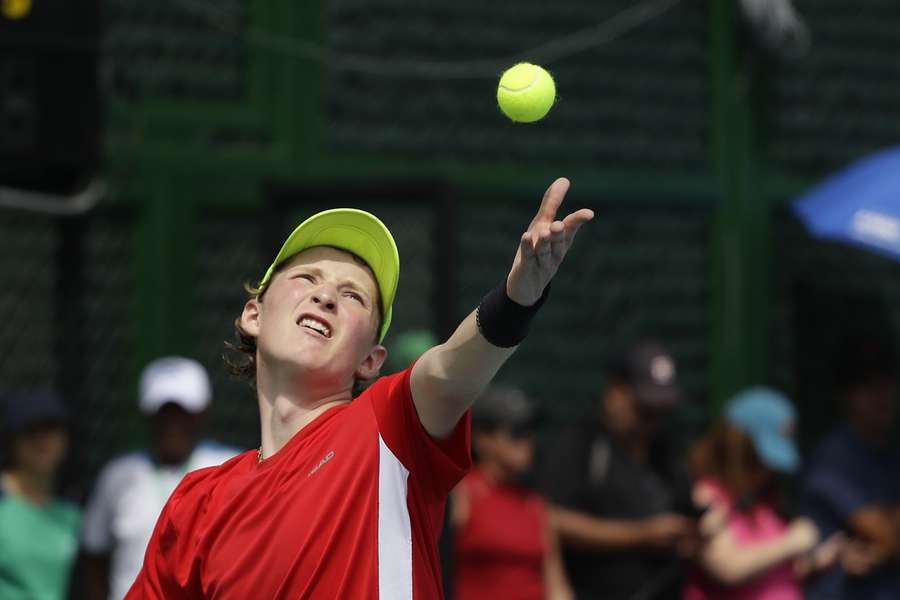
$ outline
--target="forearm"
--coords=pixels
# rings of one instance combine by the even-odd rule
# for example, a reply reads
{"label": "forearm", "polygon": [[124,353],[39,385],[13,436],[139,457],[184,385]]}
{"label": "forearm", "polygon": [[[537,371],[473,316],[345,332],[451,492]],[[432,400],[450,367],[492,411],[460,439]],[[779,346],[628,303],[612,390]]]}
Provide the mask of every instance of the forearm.
{"label": "forearm", "polygon": [[750,580],[772,568],[802,554],[805,550],[788,534],[777,539],[748,546],[737,546],[730,531],[724,531],[712,539],[701,554],[701,564],[708,573],[723,584],[731,586],[738,585]]}
{"label": "forearm", "polygon": [[559,536],[564,544],[598,550],[623,550],[640,548],[645,546],[647,542],[644,531],[639,522],[623,520],[601,519],[568,509],[558,508],[554,510],[554,520]]}
{"label": "forearm", "polygon": [[501,348],[488,343],[478,330],[474,311],[466,317],[447,341],[429,350],[417,361],[411,376],[412,393],[421,422],[430,435],[440,438],[449,434],[459,419],[485,389],[502,365],[513,353],[515,348]]}
{"label": "forearm", "polygon": [[476,320],[476,312],[469,314],[447,342],[429,350],[416,362],[411,375],[411,391],[420,422],[431,436],[444,438],[454,429],[460,418],[482,392],[527,333],[529,324],[546,293],[547,287],[565,258],[579,228],[594,217],[592,210],[582,208],[557,221],[557,212],[569,187],[568,179],[558,178],[546,191],[538,211],[519,241],[519,246],[507,277],[483,299],[477,312],[481,327]]}

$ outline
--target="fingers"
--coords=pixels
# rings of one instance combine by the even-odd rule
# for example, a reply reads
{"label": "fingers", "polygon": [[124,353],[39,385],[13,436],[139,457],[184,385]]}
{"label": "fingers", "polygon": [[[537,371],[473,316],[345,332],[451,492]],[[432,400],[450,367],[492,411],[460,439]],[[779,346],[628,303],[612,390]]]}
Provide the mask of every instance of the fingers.
{"label": "fingers", "polygon": [[552,235],[550,227],[545,226],[534,233],[537,238],[534,244],[534,251],[538,264],[542,266],[546,264],[551,255],[552,250],[551,245],[551,241]]}
{"label": "fingers", "polygon": [[563,219],[563,223],[565,224],[567,229],[577,228],[594,218],[594,212],[590,209],[583,208],[570,214]]}
{"label": "fingers", "polygon": [[543,197],[540,208],[529,226],[528,231],[519,242],[524,259],[534,259],[542,266],[558,266],[565,256],[579,228],[595,216],[591,209],[581,209],[570,214],[562,220],[556,220],[556,214],[570,187],[570,181],[565,178],[558,178],[548,188]]}
{"label": "fingers", "polygon": [[535,259],[535,249],[529,232],[525,232],[520,239],[520,249],[522,257],[525,261],[530,261]]}
{"label": "fingers", "polygon": [[539,209],[533,223],[540,222],[550,223],[556,219],[556,214],[570,186],[569,180],[565,178],[558,178],[549,186],[544,195]]}
{"label": "fingers", "polygon": [[536,228],[533,232],[535,239],[532,245],[531,250],[541,265],[547,264],[550,259],[557,265],[563,260],[579,227],[593,217],[593,212],[584,209],[577,214],[569,215],[570,226],[564,221],[553,221],[549,226]]}
{"label": "fingers", "polygon": [[554,221],[550,226],[550,242],[551,254],[554,260],[558,262],[563,259],[569,246],[567,237],[565,224],[561,221]]}
{"label": "fingers", "polygon": [[570,244],[575,236],[578,230],[584,223],[588,222],[594,218],[594,212],[589,209],[582,209],[570,214],[562,220],[565,226],[567,240]]}

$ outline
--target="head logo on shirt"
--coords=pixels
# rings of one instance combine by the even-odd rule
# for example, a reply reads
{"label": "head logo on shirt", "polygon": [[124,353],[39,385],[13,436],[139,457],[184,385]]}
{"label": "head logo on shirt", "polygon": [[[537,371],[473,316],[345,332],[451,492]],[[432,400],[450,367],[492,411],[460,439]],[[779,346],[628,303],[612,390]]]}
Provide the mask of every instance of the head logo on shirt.
{"label": "head logo on shirt", "polygon": [[335,453],[333,450],[330,450],[320,461],[314,468],[309,471],[307,477],[311,477],[313,475],[317,472],[334,457]]}

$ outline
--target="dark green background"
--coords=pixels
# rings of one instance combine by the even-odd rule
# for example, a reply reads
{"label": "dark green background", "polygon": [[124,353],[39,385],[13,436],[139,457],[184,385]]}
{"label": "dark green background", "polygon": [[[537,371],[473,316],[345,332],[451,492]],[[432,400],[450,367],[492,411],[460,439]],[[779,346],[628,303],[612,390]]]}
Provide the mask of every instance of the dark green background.
{"label": "dark green background", "polygon": [[277,0],[105,1],[100,72],[104,122],[104,171],[112,193],[99,209],[81,218],[60,219],[0,210],[2,299],[0,381],[8,389],[51,382],[67,395],[77,415],[76,479],[85,485],[108,456],[141,443],[143,432],[135,401],[136,377],[145,361],[169,352],[196,356],[210,368],[216,390],[211,430],[220,439],[250,447],[257,443],[256,407],[251,390],[226,378],[219,356],[243,301],[242,283],[259,277],[291,225],[314,209],[354,203],[377,212],[397,235],[404,266],[392,332],[427,326],[445,334],[507,270],[518,238],[551,180],[564,174],[574,181],[567,206],[595,208],[598,219],[584,229],[527,343],[501,375],[540,396],[555,422],[587,415],[601,388],[600,367],[614,348],[637,337],[652,336],[672,346],[691,405],[684,413],[684,428],[697,427],[731,393],[749,383],[771,383],[795,395],[805,417],[801,427],[806,444],[834,420],[829,361],[840,332],[871,319],[897,334],[900,268],[888,260],[810,239],[784,208],[785,202],[834,168],[895,141],[900,133],[899,4],[890,0],[798,0],[795,5],[809,20],[814,44],[808,57],[780,65],[748,52],[730,2],[685,2],[616,40],[546,64],[556,77],[560,100],[548,118],[536,125],[514,125],[502,118],[493,99],[500,66],[467,76],[409,65],[409,60],[442,62],[530,59],[527,50],[609,18],[624,7],[615,0],[520,1],[511,7],[469,0],[424,3],[411,0],[343,0],[326,3]]}

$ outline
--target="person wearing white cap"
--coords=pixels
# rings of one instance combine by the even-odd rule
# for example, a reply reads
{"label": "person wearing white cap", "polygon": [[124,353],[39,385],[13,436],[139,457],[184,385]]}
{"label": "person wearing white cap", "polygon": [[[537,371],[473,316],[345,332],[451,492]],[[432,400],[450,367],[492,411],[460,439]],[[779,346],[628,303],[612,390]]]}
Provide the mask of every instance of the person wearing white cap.
{"label": "person wearing white cap", "polygon": [[192,359],[171,356],[154,360],[145,367],[140,378],[138,407],[148,420],[151,431],[151,448],[116,458],[104,467],[88,503],[83,524],[82,543],[85,553],[85,583],[90,600],[118,600],[123,598],[140,570],[146,547],[158,517],[169,496],[186,473],[201,468],[219,464],[237,454],[238,450],[210,442],[198,442],[203,417],[211,401],[211,385],[206,371],[200,363]]}

